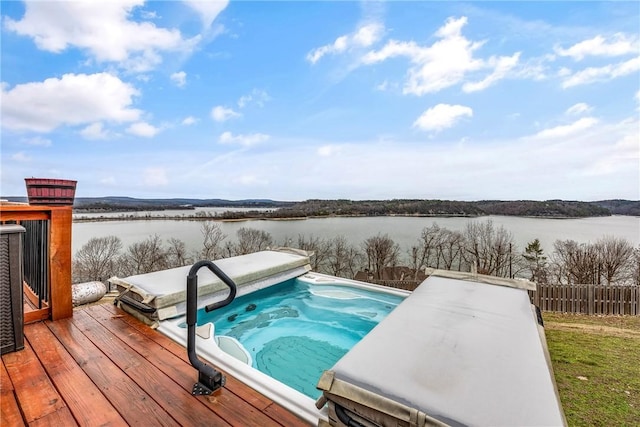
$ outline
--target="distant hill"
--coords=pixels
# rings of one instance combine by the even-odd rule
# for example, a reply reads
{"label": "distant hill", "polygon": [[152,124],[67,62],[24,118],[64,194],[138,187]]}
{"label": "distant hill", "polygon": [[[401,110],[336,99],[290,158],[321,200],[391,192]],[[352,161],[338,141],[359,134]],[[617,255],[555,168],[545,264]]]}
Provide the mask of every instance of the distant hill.
{"label": "distant hill", "polygon": [[518,216],[551,217],[581,217],[608,216],[612,214],[611,209],[589,202],[555,200],[541,201],[476,201],[470,202],[439,200],[398,200],[376,201],[324,200],[307,200],[282,209],[276,213],[280,215],[296,213],[300,216],[319,215],[365,215],[369,216],[386,215],[461,216],[501,215]]}
{"label": "distant hill", "polygon": [[[406,199],[354,201],[345,199],[333,200],[312,199],[299,202],[276,201],[268,199],[250,199],[238,200],[181,198],[159,199],[142,199],[129,197],[110,196],[102,197],[75,198],[74,208],[78,211],[91,212],[106,212],[151,210],[195,209],[195,207],[216,207],[277,208],[275,212],[249,213],[238,213],[233,217],[269,217],[274,218],[321,216],[375,216],[398,215],[441,216],[472,216],[495,215],[544,217],[556,218],[567,217],[587,217],[617,215],[640,216],[640,201],[620,200],[609,200],[590,202],[555,200],[539,201],[524,200],[516,201],[487,200],[467,202],[462,201]],[[6,197],[11,201],[27,201],[26,197]]]}
{"label": "distant hill", "polygon": [[481,201],[472,203],[487,214],[496,215],[523,216],[552,217],[578,217],[607,216],[612,214],[613,212],[605,207],[589,202],[555,200],[541,201]]}
{"label": "distant hill", "polygon": [[[214,199],[175,198],[165,199],[142,199],[129,197],[115,196],[107,196],[105,197],[76,197],[74,201],[74,209],[81,211],[92,211],[96,212],[105,211],[119,211],[154,210],[187,209],[198,207],[236,207],[259,208],[278,208],[292,205],[294,202],[283,202],[266,199],[254,199],[236,200]],[[27,202],[27,197],[6,197],[7,200],[18,202]]]}
{"label": "distant hill", "polygon": [[617,200],[607,200],[592,202],[591,203],[600,207],[607,209],[614,215],[621,215],[640,216],[640,201],[634,201],[615,199]]}

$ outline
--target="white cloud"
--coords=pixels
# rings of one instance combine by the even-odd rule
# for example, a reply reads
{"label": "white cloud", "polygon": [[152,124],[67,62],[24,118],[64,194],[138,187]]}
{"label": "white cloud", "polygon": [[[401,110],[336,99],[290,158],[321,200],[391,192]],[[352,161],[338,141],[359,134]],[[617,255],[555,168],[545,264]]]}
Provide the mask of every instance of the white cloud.
{"label": "white cloud", "polygon": [[234,136],[232,133],[227,131],[221,134],[219,138],[219,143],[224,144],[236,144],[241,145],[245,147],[250,147],[257,144],[264,142],[270,139],[269,135],[258,133],[239,135]]}
{"label": "white cloud", "polygon": [[235,111],[230,108],[227,108],[223,106],[217,106],[212,109],[211,114],[212,119],[218,122],[223,122],[233,118],[241,117],[243,115]]}
{"label": "white cloud", "polygon": [[514,68],[518,63],[521,52],[518,52],[510,57],[505,56],[497,58],[491,57],[488,63],[493,68],[493,72],[482,80],[477,82],[468,82],[463,85],[463,91],[468,92],[472,92],[484,90],[496,82],[506,77]]}
{"label": "white cloud", "polygon": [[184,87],[186,83],[186,72],[182,71],[181,71],[171,74],[170,79],[179,87]]}
{"label": "white cloud", "polygon": [[[640,157],[640,146],[638,143],[638,129],[640,125],[636,119],[630,119],[622,122],[615,127],[611,126],[607,130],[613,135],[609,137],[610,144],[604,152],[597,156],[594,156],[594,162],[585,171],[585,176],[598,178],[608,175],[617,175],[624,171],[628,164],[635,168],[635,172],[636,184],[638,174],[637,167]],[[627,133],[619,131],[625,126],[635,126],[635,130]]]}
{"label": "white cloud", "polygon": [[383,25],[379,23],[369,23],[359,27],[355,32],[338,37],[332,44],[325,45],[315,49],[308,53],[306,59],[313,64],[317,63],[322,57],[328,54],[333,54],[342,53],[355,48],[366,48],[371,46],[380,39],[384,31]]}
{"label": "white cloud", "polygon": [[585,103],[577,103],[566,110],[565,114],[568,115],[580,115],[586,112],[590,112],[593,108],[587,104]]}
{"label": "white cloud", "polygon": [[413,126],[423,130],[437,132],[453,126],[461,119],[465,117],[473,117],[473,112],[471,108],[466,106],[460,105],[439,104],[427,110],[414,122]]}
{"label": "white cloud", "polygon": [[199,120],[192,116],[189,116],[182,120],[182,124],[186,126],[190,126],[194,124]]}
{"label": "white cloud", "polygon": [[578,134],[596,125],[599,121],[598,119],[591,117],[585,117],[567,125],[561,125],[543,130],[534,135],[534,139],[549,139],[564,138]]}
{"label": "white cloud", "polygon": [[149,124],[145,122],[138,122],[129,126],[126,131],[129,133],[137,136],[149,138],[153,137],[160,132],[161,129]]}
{"label": "white cloud", "polygon": [[637,53],[640,48],[639,38],[635,37],[628,37],[621,33],[616,33],[607,41],[603,36],[598,35],[591,39],[585,40],[574,45],[566,49],[557,46],[553,49],[559,56],[570,57],[575,60],[579,61],[590,55],[593,56],[618,56]]}
{"label": "white cloud", "polygon": [[480,81],[466,84],[463,89],[468,92],[485,89],[499,80],[505,78],[518,64],[520,54],[516,53],[510,56],[497,57],[493,56],[486,60],[474,57],[474,53],[484,45],[485,41],[471,41],[462,35],[462,29],[467,23],[467,17],[456,18],[449,18],[442,27],[437,30],[435,36],[439,39],[429,46],[421,46],[413,41],[406,42],[391,40],[379,50],[369,52],[362,57],[362,64],[372,64],[382,62],[391,58],[400,56],[407,57],[411,63],[407,73],[407,77],[402,93],[421,96],[430,93],[436,92],[462,82],[469,73],[477,72],[483,70],[490,70],[490,74]]}
{"label": "white cloud", "polygon": [[62,125],[76,125],[101,121],[128,122],[138,120],[141,114],[140,110],[131,108],[134,99],[139,93],[134,87],[122,81],[116,76],[107,73],[89,74],[66,74],[59,78],[50,78],[42,82],[27,83],[18,85],[6,91],[6,86],[2,86],[2,126],[8,129],[41,132],[48,132]]}
{"label": "white cloud", "polygon": [[22,140],[23,143],[29,145],[33,146],[48,147],[52,145],[52,141],[49,139],[44,138],[40,136],[35,136],[37,137],[27,138]]}
{"label": "white cloud", "polygon": [[21,151],[19,152],[17,152],[11,156],[11,159],[18,162],[27,162],[31,161],[31,157],[28,156],[25,152]]}
{"label": "white cloud", "polygon": [[607,81],[634,73],[640,71],[640,57],[638,57],[616,64],[612,64],[600,67],[589,67],[566,77],[562,83],[562,87],[565,88],[581,85]]}
{"label": "white cloud", "polygon": [[[269,182],[269,197],[286,200],[303,200],[308,197],[361,199],[416,198],[426,197],[463,200],[476,200],[480,198],[545,200],[555,198],[577,200],[601,200],[609,198],[637,198],[638,192],[638,118],[624,123],[599,123],[582,132],[555,139],[542,140],[533,136],[499,139],[478,134],[466,141],[449,141],[442,137],[421,145],[418,141],[373,139],[337,144],[334,140],[295,139],[272,150],[235,150],[233,161],[212,160],[211,164],[203,164],[189,171],[188,182],[202,181],[200,191],[205,195],[207,182],[218,181],[220,185],[219,192],[237,198],[249,198],[262,193],[259,187],[249,188],[240,195],[232,178],[225,181],[224,177],[254,176]],[[319,147],[338,144],[342,150],[338,156],[323,157],[318,155]],[[599,168],[595,176],[595,159],[602,159],[602,165],[615,165],[613,170]],[[424,181],[433,183],[425,197]],[[421,170],[421,179],[416,181],[415,170]]]}
{"label": "white cloud", "polygon": [[226,8],[229,3],[229,0],[183,0],[185,4],[198,13],[205,28],[209,28],[218,15]]}
{"label": "white cloud", "polygon": [[317,150],[317,154],[322,157],[330,157],[340,153],[342,149],[340,146],[333,145],[329,144],[331,145],[326,145],[320,146]]}
{"label": "white cloud", "polygon": [[257,89],[253,89],[251,93],[247,95],[244,95],[240,97],[237,103],[239,108],[243,108],[251,104],[254,104],[260,107],[263,107],[265,103],[271,99],[266,91]]}
{"label": "white cloud", "polygon": [[199,39],[184,40],[177,29],[160,28],[150,21],[138,22],[129,19],[135,8],[143,5],[145,0],[119,0],[106,2],[90,1],[65,2],[27,1],[25,13],[21,20],[15,21],[9,17],[5,19],[5,28],[18,34],[31,37],[39,48],[50,52],[59,53],[72,46],[86,51],[99,62],[114,62],[126,69],[137,72],[143,72],[152,69],[162,61],[160,51],[190,51]]}
{"label": "white cloud", "polygon": [[82,135],[85,139],[94,140],[107,139],[109,136],[109,132],[104,129],[102,122],[96,122],[89,125],[80,131],[81,137]]}
{"label": "white cloud", "polygon": [[151,168],[147,168],[144,170],[143,181],[144,185],[150,187],[155,187],[168,185],[169,181],[167,177],[167,173],[165,169],[159,167]]}

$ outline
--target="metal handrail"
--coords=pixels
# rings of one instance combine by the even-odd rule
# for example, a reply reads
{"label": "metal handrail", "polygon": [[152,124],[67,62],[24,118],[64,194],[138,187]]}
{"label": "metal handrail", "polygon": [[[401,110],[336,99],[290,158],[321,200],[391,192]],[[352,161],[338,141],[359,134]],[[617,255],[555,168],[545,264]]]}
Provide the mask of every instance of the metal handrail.
{"label": "metal handrail", "polygon": [[237,288],[235,283],[221,270],[211,261],[203,260],[195,263],[189,271],[187,278],[187,297],[186,302],[187,306],[186,314],[188,331],[187,350],[190,363],[198,370],[198,382],[193,386],[192,394],[197,395],[207,395],[224,386],[226,379],[219,371],[199,360],[196,353],[197,296],[197,284],[198,282],[197,273],[200,268],[206,267],[226,284],[230,290],[229,294],[224,300],[205,306],[205,311],[209,312],[227,305],[232,302],[236,295]]}

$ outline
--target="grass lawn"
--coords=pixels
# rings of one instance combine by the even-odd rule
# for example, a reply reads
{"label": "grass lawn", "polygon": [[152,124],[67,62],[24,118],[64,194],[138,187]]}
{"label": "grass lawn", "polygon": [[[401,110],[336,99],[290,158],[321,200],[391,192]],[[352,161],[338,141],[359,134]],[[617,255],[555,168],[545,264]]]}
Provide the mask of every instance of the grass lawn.
{"label": "grass lawn", "polygon": [[569,426],[640,426],[640,316],[592,316],[544,312],[543,316],[546,336],[555,376],[562,404]]}

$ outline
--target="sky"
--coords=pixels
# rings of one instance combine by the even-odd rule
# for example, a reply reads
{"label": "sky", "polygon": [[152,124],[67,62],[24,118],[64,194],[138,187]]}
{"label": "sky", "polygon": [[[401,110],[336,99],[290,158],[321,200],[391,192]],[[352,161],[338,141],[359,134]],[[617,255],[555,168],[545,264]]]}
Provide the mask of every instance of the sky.
{"label": "sky", "polygon": [[572,2],[290,1],[192,1],[93,0],[89,1],[1,1],[1,196],[26,196],[25,177],[77,179],[76,197],[126,196],[144,198],[198,198],[299,200],[314,199],[343,199],[566,200],[640,199],[640,2]]}

